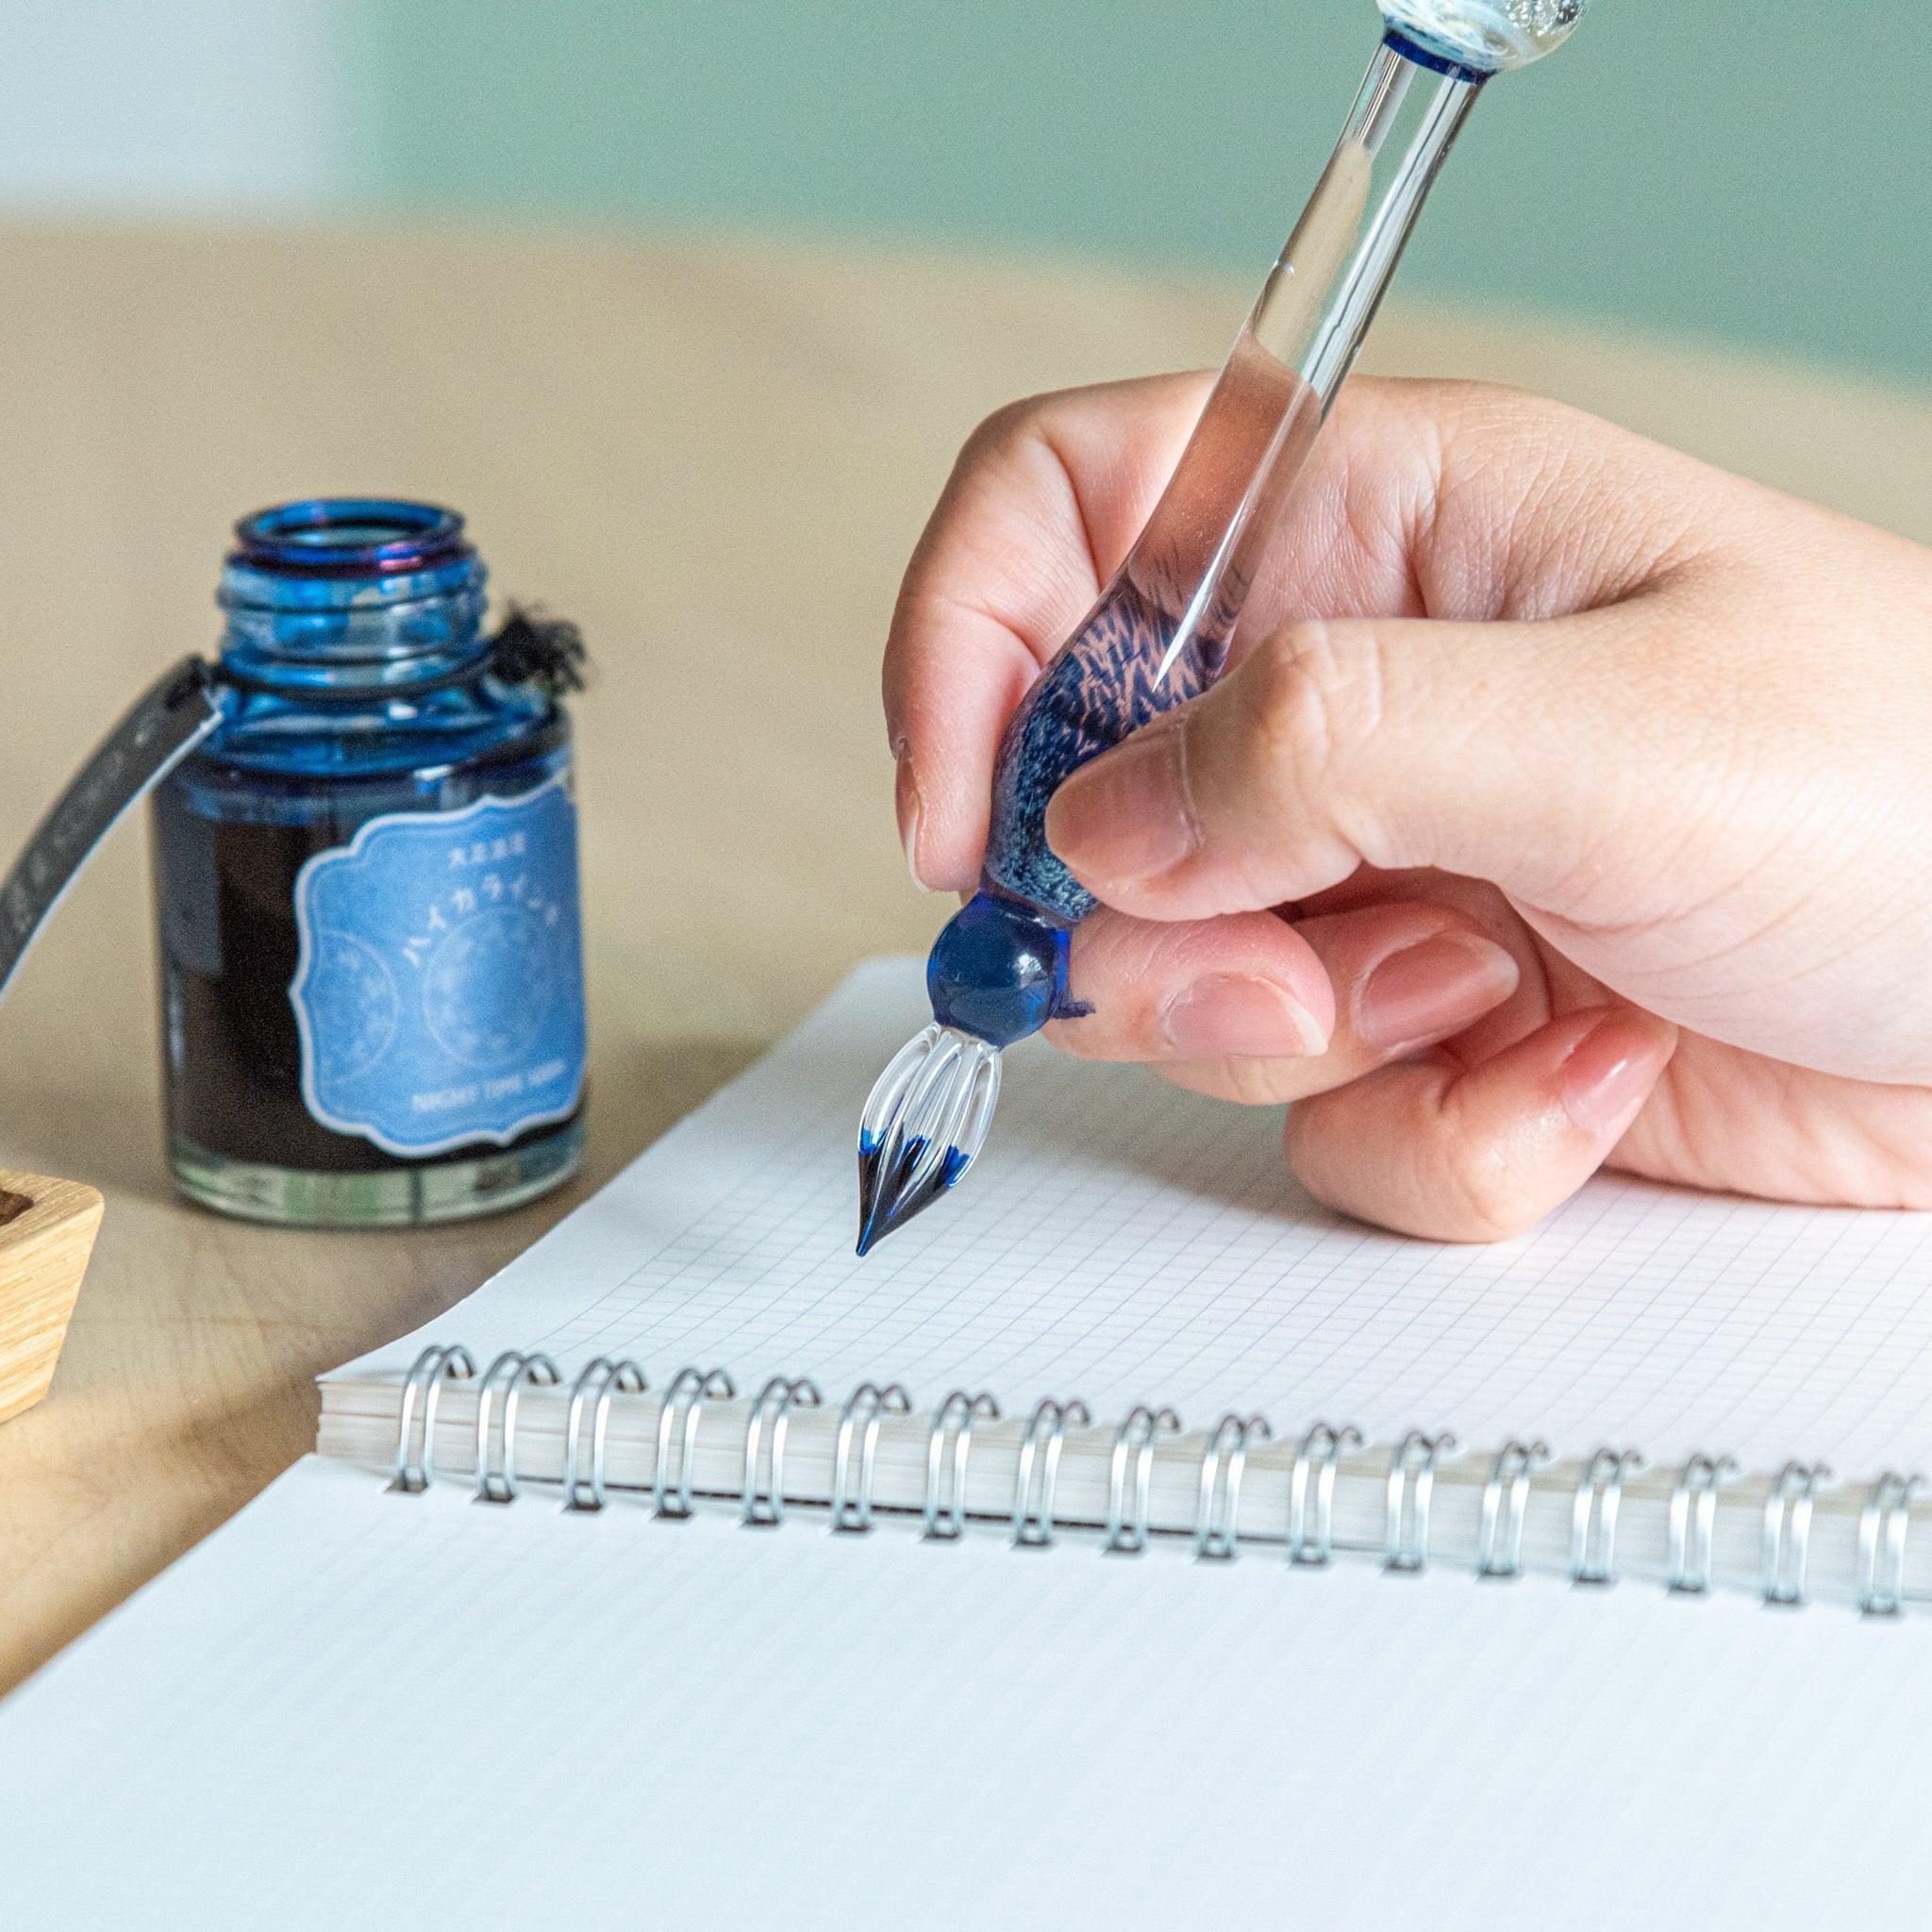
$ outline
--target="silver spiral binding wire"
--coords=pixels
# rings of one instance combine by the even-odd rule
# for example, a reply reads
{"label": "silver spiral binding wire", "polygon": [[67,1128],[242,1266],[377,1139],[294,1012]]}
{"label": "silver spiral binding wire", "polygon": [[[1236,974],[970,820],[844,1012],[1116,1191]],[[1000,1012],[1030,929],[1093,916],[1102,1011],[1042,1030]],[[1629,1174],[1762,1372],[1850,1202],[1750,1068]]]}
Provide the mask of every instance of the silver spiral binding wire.
{"label": "silver spiral binding wire", "polygon": [[1433,1436],[1413,1429],[1402,1439],[1391,1455],[1385,1503],[1384,1570],[1400,1574],[1421,1574],[1428,1561],[1428,1532],[1434,1480],[1438,1463],[1453,1456],[1458,1447],[1456,1437],[1445,1429]]}
{"label": "silver spiral binding wire", "polygon": [[[693,1515],[693,1482],[695,1447],[703,1407],[709,1400],[730,1400],[736,1395],[732,1378],[720,1367],[705,1373],[689,1366],[679,1372],[666,1391],[658,1419],[652,1493],[654,1514],[667,1520],[684,1520]],[[682,1424],[681,1458],[677,1493],[672,1496],[669,1480],[670,1447]]]}
{"label": "silver spiral binding wire", "polygon": [[1512,1440],[1498,1452],[1483,1493],[1475,1574],[1480,1579],[1510,1580],[1522,1574],[1522,1553],[1525,1515],[1533,1470],[1549,1459],[1548,1445],[1540,1441],[1527,1443]]}
{"label": "silver spiral binding wire", "polygon": [[[1010,1515],[1012,1546],[1019,1548],[1045,1548],[1053,1542],[1054,1498],[1066,1429],[1070,1424],[1083,1427],[1091,1424],[1091,1414],[1085,1402],[1075,1399],[1064,1404],[1048,1397],[1037,1405],[1019,1453]],[[1041,1472],[1036,1491],[1034,1474],[1037,1462]]]}
{"label": "silver spiral binding wire", "polygon": [[1680,1469],[1669,1506],[1667,1590],[1676,1594],[1705,1594],[1710,1588],[1715,1521],[1720,1487],[1739,1474],[1739,1465],[1733,1457],[1697,1453],[1690,1457]]}
{"label": "silver spiral binding wire", "polygon": [[1923,1476],[1888,1472],[1875,1481],[1860,1514],[1857,1534],[1857,1609],[1866,1617],[1893,1617],[1902,1613],[1907,1546],[1911,1503],[1925,1487]]}
{"label": "silver spiral binding wire", "polygon": [[1272,1439],[1272,1425],[1259,1414],[1243,1418],[1230,1411],[1219,1423],[1202,1458],[1194,1535],[1197,1559],[1230,1560],[1235,1557],[1239,1531],[1239,1500],[1250,1445]]}
{"label": "silver spiral binding wire", "polygon": [[1820,1491],[1832,1485],[1833,1474],[1827,1465],[1793,1461],[1784,1464],[1766,1499],[1763,1522],[1763,1562],[1760,1591],[1765,1604],[1794,1607],[1803,1604],[1815,1498]]}
{"label": "silver spiral binding wire", "polygon": [[[1104,1533],[1103,1554],[1140,1554],[1146,1548],[1149,1532],[1150,1493],[1156,1438],[1160,1432],[1177,1433],[1182,1425],[1176,1412],[1169,1407],[1158,1410],[1138,1405],[1117,1428],[1110,1459],[1108,1515]],[[1131,1499],[1127,1491],[1130,1463],[1133,1471]]]}
{"label": "silver spiral binding wire", "polygon": [[923,1538],[932,1541],[954,1541],[963,1536],[966,1518],[966,1472],[975,1421],[998,1419],[999,1404],[990,1392],[970,1393],[958,1389],[949,1394],[936,1415],[927,1437],[926,1481],[922,1527]]}
{"label": "silver spiral binding wire", "polygon": [[[1362,1447],[1362,1433],[1350,1424],[1338,1430],[1318,1420],[1300,1440],[1291,1475],[1286,1557],[1291,1564],[1314,1567],[1326,1566],[1332,1555],[1332,1513],[1337,1467],[1341,1456]],[[1314,1500],[1312,1531],[1308,1527],[1310,1491]]]}
{"label": "silver spiral binding wire", "polygon": [[[411,1495],[425,1491],[433,1478],[435,1416],[441,1390],[446,1381],[474,1379],[475,1363],[468,1350],[459,1345],[430,1345],[420,1353],[403,1384],[396,1450],[389,1491]],[[421,1440],[411,1436],[419,1406],[421,1409]]]}
{"label": "silver spiral binding wire", "polygon": [[1626,1475],[1635,1474],[1645,1466],[1643,1457],[1634,1449],[1618,1452],[1603,1447],[1592,1456],[1579,1479],[1573,1501],[1570,1577],[1572,1585],[1607,1587],[1615,1582],[1615,1541],[1623,1484]]}
{"label": "silver spiral binding wire", "polygon": [[[560,1379],[556,1365],[547,1355],[508,1350],[499,1355],[486,1371],[478,1389],[475,1434],[475,1501],[498,1504],[512,1502],[517,1494],[515,1472],[515,1440],[520,1394],[525,1386],[552,1387]],[[502,1423],[492,1429],[492,1418],[500,1384]]]}
{"label": "silver spiral binding wire", "polygon": [[[636,1361],[597,1357],[586,1364],[572,1386],[567,1421],[562,1507],[565,1512],[599,1512],[606,1505],[605,1469],[609,1413],[614,1393],[644,1393],[648,1383]],[[585,1410],[591,1411],[588,1441],[588,1477],[581,1474],[586,1457]]]}
{"label": "silver spiral binding wire", "polygon": [[[896,1382],[882,1389],[867,1381],[855,1391],[841,1414],[835,1448],[831,1498],[831,1529],[838,1533],[868,1534],[873,1525],[874,1467],[879,1435],[884,1415],[908,1415],[912,1407],[908,1391]],[[859,1453],[859,1474],[855,1496],[852,1487],[850,1470],[853,1437],[862,1425],[864,1431]]]}
{"label": "silver spiral binding wire", "polygon": [[[776,1526],[782,1523],[784,1510],[783,1481],[785,1442],[791,1412],[795,1407],[821,1407],[824,1396],[816,1384],[808,1378],[792,1379],[775,1375],[765,1384],[752,1407],[744,1429],[741,1525],[757,1527]],[[769,1424],[771,1437],[769,1452],[763,1458],[768,1474],[760,1475],[762,1438]]]}

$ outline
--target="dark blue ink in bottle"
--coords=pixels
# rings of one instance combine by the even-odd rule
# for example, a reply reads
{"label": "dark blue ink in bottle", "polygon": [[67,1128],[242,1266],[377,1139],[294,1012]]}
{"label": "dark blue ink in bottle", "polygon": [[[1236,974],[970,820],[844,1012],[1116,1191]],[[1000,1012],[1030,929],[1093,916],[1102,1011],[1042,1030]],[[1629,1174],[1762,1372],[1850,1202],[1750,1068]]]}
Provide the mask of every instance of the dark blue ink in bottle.
{"label": "dark blue ink in bottle", "polygon": [[485,635],[485,570],[454,512],[408,501],[334,499],[287,505],[243,520],[220,579],[225,627],[217,676],[223,721],[156,791],[154,819],[168,1159],[179,1187],[211,1208],[266,1221],[339,1225],[406,1224],[471,1215],[522,1203],[569,1176],[580,1159],[586,1046],[570,727],[561,694],[570,682],[571,649],[525,618]]}

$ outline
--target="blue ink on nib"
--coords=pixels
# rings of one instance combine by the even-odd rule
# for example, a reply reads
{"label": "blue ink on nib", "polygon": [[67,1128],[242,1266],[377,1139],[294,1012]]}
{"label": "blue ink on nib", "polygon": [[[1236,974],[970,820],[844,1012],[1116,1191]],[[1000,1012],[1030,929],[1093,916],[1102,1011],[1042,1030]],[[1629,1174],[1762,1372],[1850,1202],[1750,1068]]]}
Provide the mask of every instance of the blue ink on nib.
{"label": "blue ink on nib", "polygon": [[955,1145],[938,1149],[927,1140],[916,1136],[904,1141],[889,1172],[882,1163],[882,1144],[862,1135],[859,1145],[861,1220],[856,1253],[862,1259],[879,1240],[906,1223],[956,1185],[970,1166],[972,1157]]}

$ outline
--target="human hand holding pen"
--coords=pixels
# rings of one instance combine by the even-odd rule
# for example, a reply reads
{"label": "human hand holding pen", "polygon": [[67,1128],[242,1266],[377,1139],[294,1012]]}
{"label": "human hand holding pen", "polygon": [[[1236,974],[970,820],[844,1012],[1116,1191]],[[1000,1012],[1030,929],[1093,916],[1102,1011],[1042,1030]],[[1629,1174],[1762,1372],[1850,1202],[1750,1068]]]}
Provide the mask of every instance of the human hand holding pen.
{"label": "human hand holding pen", "polygon": [[[1932,556],[1911,543],[1734,477],[1557,405],[1470,385],[1357,381],[1344,391],[1261,571],[1224,681],[1069,779],[1048,812],[1049,841],[1103,906],[1074,932],[1073,987],[1097,1011],[1052,1029],[1070,1052],[1150,1061],[1179,1083],[1241,1102],[1290,1102],[1287,1158],[1315,1195],[1363,1217],[1430,1237],[1485,1239],[1519,1231],[1574,1191],[1598,1165],[1784,1198],[1932,1206]],[[977,873],[998,734],[1040,664],[1074,625],[1144,519],[1200,408],[1207,378],[1182,375],[1066,393],[1003,410],[970,441],[909,570],[889,643],[884,682],[904,833],[916,876],[932,888],[970,889]]]}

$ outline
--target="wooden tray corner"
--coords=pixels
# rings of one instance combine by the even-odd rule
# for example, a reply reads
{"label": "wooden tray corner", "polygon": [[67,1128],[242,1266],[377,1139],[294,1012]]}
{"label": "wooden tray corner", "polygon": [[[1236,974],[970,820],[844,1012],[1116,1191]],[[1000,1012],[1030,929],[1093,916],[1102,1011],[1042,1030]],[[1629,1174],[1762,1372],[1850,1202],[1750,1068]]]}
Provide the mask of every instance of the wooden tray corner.
{"label": "wooden tray corner", "polygon": [[0,1169],[0,1422],[41,1401],[51,1383],[104,1210],[104,1198],[95,1189],[72,1181]]}

